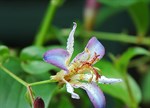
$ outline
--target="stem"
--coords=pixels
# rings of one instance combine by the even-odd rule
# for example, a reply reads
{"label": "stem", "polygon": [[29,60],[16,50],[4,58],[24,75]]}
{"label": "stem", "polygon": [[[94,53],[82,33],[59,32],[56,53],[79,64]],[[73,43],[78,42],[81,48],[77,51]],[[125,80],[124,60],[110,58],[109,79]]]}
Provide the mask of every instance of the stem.
{"label": "stem", "polygon": [[23,85],[27,87],[28,83],[23,80],[14,74],[9,70],[2,65],[3,64],[0,64],[0,68],[6,73],[17,81]]}
{"label": "stem", "polygon": [[27,90],[29,93],[30,99],[32,103],[32,108],[34,104],[34,98],[33,93],[31,87],[32,86],[44,84],[52,82],[57,82],[54,80],[46,80],[32,83],[29,84],[14,74],[9,70],[6,68],[0,63],[0,68],[6,73],[20,83],[27,88]]}
{"label": "stem", "polygon": [[58,6],[59,6],[60,2],[63,2],[60,0],[51,0],[51,1],[48,6],[48,8],[43,20],[39,31],[36,36],[35,41],[35,45],[40,46],[42,46],[43,45],[46,34],[47,33],[49,28],[50,28],[52,21],[54,17],[54,15],[56,11]]}
{"label": "stem", "polygon": [[34,99],[31,88],[30,86],[27,86],[27,90],[29,93],[30,98],[32,103],[32,107],[34,103]]}
{"label": "stem", "polygon": [[[139,38],[136,36],[124,34],[118,33],[110,33],[104,32],[90,31],[82,31],[82,34],[81,33],[77,31],[77,35],[81,35],[82,37],[82,35],[87,37],[95,36],[100,39],[112,41],[123,42],[125,43],[138,44],[150,46],[150,38],[148,37],[143,37],[142,40],[139,41]],[[64,29],[61,31],[63,36],[68,36],[68,35],[71,30],[69,29]]]}
{"label": "stem", "polygon": [[112,33],[98,32],[91,32],[86,34],[89,36],[90,36],[94,35],[98,37],[100,39],[108,40],[111,41],[115,41],[127,43],[138,44],[148,45],[149,47],[150,43],[150,38],[143,38],[140,42],[139,39],[137,36],[127,35],[128,34],[123,34],[119,33],[121,34],[117,33]]}
{"label": "stem", "polygon": [[53,80],[43,80],[45,81],[33,82],[35,83],[30,83],[29,86],[34,86],[38,85],[45,84],[53,82],[57,82]]}

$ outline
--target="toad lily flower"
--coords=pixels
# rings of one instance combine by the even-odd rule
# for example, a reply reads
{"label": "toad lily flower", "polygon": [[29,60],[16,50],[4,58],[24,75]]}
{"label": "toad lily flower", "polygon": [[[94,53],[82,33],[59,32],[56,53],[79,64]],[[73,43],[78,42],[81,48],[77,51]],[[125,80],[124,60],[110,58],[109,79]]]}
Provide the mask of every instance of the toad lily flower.
{"label": "toad lily flower", "polygon": [[106,77],[99,74],[100,69],[97,69],[99,68],[93,66],[96,62],[102,58],[105,52],[105,50],[103,46],[96,38],[97,37],[92,37],[87,44],[84,51],[80,53],[70,62],[70,60],[74,50],[73,45],[74,47],[74,33],[77,26],[75,22],[72,30],[73,31],[71,31],[67,41],[67,45],[66,50],[60,48],[47,51],[44,55],[44,57],[43,57],[45,61],[62,69],[62,70],[55,75],[50,77],[52,78],[51,79],[56,81],[60,83],[61,84],[66,84],[67,93],[68,92],[70,93],[72,98],[78,99],[80,98],[78,94],[74,92],[74,88],[80,88],[84,89],[87,93],[89,97],[95,108],[104,108],[105,106],[105,98],[102,92],[98,86],[97,87],[97,83],[109,84],[123,81],[120,79],[110,78],[106,78]]}

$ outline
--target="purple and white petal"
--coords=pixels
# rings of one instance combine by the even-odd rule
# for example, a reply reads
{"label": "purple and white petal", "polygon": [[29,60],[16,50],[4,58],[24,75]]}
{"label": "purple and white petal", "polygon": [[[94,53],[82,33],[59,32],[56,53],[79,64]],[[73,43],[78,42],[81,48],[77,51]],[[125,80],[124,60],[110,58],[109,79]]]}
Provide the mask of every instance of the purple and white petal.
{"label": "purple and white petal", "polygon": [[79,95],[74,92],[74,88],[72,87],[70,83],[66,82],[66,84],[67,92],[70,93],[72,98],[76,99],[80,99]]}
{"label": "purple and white petal", "polygon": [[69,55],[68,51],[67,51],[63,49],[52,49],[54,50],[50,50],[45,53],[43,57],[44,61],[45,61],[62,69],[66,71],[68,71],[66,64],[66,63],[68,59]]}
{"label": "purple and white petal", "polygon": [[82,83],[79,85],[77,85],[81,87],[80,88],[84,89],[87,93],[89,97],[95,108],[105,108],[106,100],[105,102],[105,97],[103,93],[100,89],[96,84],[97,83],[92,82],[90,83]]}
{"label": "purple and white petal", "polygon": [[105,52],[105,49],[103,45],[98,41],[96,37],[92,37],[87,44],[86,48],[90,51],[91,57],[92,59],[94,57],[95,53],[100,56],[97,57],[100,59],[104,56]]}
{"label": "purple and white petal", "polygon": [[98,79],[98,83],[107,84],[111,84],[115,83],[122,82],[122,79],[112,78],[107,78],[104,76],[100,76],[102,77]]}
{"label": "purple and white petal", "polygon": [[73,24],[73,28],[69,35],[67,42],[67,47],[66,48],[70,55],[71,56],[74,50],[73,45],[74,47],[74,35],[77,25],[75,22],[73,22],[74,26]]}
{"label": "purple and white petal", "polygon": [[[96,55],[100,55],[96,57],[99,59],[100,59],[104,56],[105,52],[105,48],[104,47],[96,38],[97,37],[92,37],[89,41],[85,48],[85,50],[81,53],[80,53],[73,59],[72,63],[77,62],[82,62],[80,61],[84,62],[87,61],[91,61]],[[94,64],[96,61],[93,62],[93,63]]]}

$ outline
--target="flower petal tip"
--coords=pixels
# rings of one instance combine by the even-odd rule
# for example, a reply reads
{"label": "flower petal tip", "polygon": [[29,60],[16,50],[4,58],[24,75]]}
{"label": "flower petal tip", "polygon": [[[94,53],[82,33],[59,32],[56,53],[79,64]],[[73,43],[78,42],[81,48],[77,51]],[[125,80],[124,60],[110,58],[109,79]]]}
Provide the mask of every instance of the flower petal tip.
{"label": "flower petal tip", "polygon": [[77,26],[77,23],[75,22],[72,23],[74,24],[73,28],[74,30]]}
{"label": "flower petal tip", "polygon": [[105,53],[105,49],[103,45],[98,41],[96,37],[92,37],[89,41],[86,47],[86,48],[90,50],[91,53],[92,51],[94,57],[94,53],[95,53],[100,56],[97,58],[101,59],[104,55]]}
{"label": "flower petal tip", "polygon": [[74,21],[73,24],[74,24],[72,29],[67,40],[67,47],[66,48],[70,55],[70,59],[74,50],[73,46],[74,48],[74,35],[77,25]]}
{"label": "flower petal tip", "polygon": [[80,88],[84,89],[87,93],[89,97],[95,108],[105,108],[106,103],[104,94],[103,93],[97,85],[96,83],[92,82],[90,83],[82,83],[80,86]]}
{"label": "flower petal tip", "polygon": [[74,99],[80,99],[80,96],[77,94],[73,94],[70,96]]}
{"label": "flower petal tip", "polygon": [[105,76],[101,76],[101,78],[97,81],[100,83],[105,84],[109,84],[118,83],[124,81],[122,79],[112,78],[106,78]]}
{"label": "flower petal tip", "polygon": [[70,83],[66,82],[66,84],[67,92],[70,93],[72,98],[76,99],[80,99],[80,96],[76,93],[74,92],[74,88],[72,87]]}

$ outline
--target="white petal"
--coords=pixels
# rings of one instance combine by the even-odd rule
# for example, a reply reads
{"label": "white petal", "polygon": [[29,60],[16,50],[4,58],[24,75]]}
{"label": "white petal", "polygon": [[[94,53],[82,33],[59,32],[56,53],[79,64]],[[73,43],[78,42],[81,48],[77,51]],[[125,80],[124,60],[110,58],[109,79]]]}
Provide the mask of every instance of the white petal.
{"label": "white petal", "polygon": [[67,42],[67,48],[66,46],[68,53],[69,51],[70,56],[71,56],[74,50],[73,45],[74,47],[74,35],[77,25],[74,21],[73,23],[74,25],[72,30],[69,35]]}
{"label": "white petal", "polygon": [[107,78],[104,76],[100,76],[102,77],[98,79],[98,82],[104,84],[111,84],[115,83],[122,82],[122,79],[112,78]]}
{"label": "white petal", "polygon": [[74,88],[69,84],[71,83],[66,82],[67,93],[68,91],[70,93],[72,98],[76,99],[80,99],[79,95],[74,92]]}

